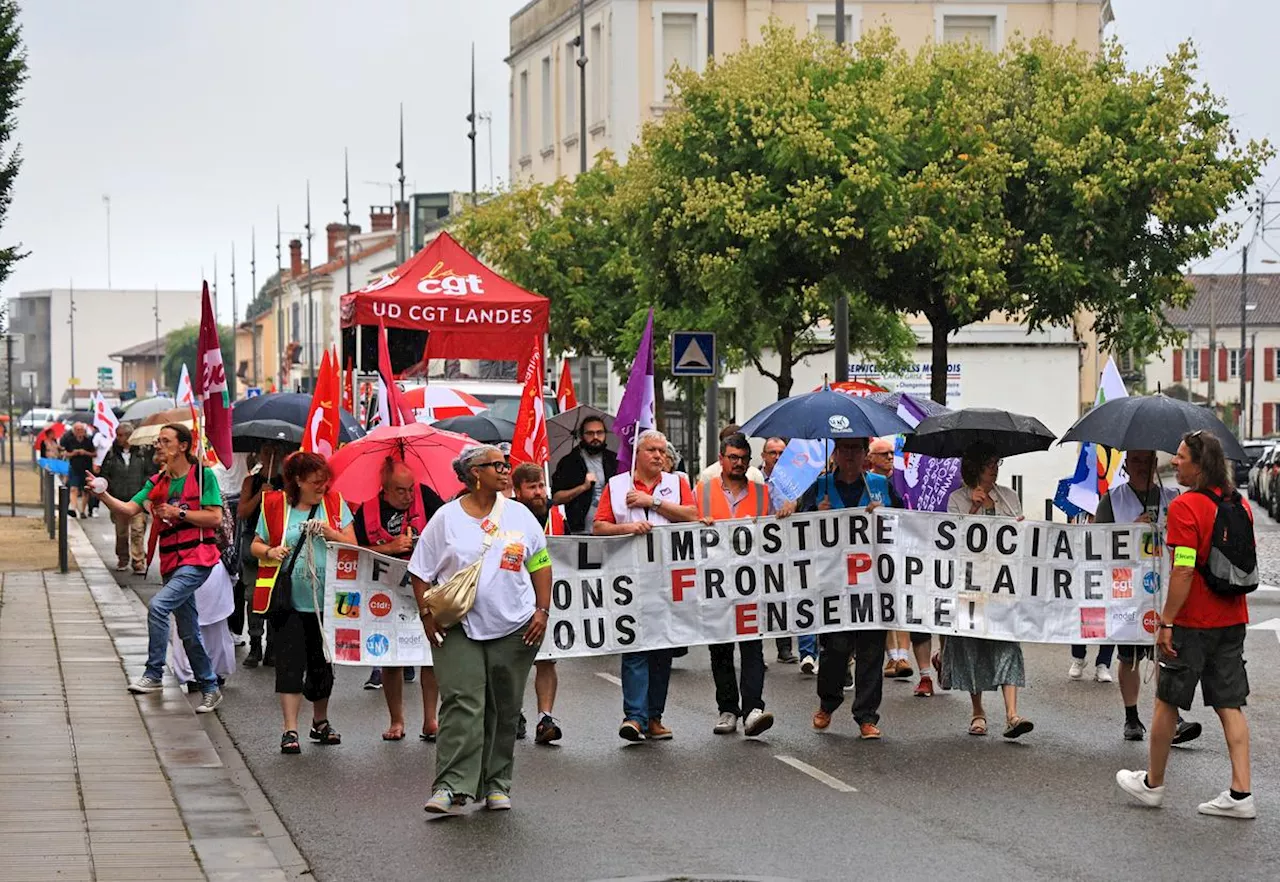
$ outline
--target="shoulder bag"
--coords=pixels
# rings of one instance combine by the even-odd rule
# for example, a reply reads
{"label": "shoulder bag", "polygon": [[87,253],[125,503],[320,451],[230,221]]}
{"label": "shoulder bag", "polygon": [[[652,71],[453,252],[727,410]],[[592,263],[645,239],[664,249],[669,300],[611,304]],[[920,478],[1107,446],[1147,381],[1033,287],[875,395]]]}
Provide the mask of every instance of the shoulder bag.
{"label": "shoulder bag", "polygon": [[[292,573],[303,545],[311,541],[305,531],[300,531],[300,537],[287,561],[281,568],[273,585],[267,615],[283,613],[293,609],[292,596]],[[308,521],[314,518],[319,508],[318,504],[313,506],[307,518]],[[285,517],[285,533],[287,533],[288,519],[288,508],[286,508]],[[284,533],[280,540],[284,542]]]}
{"label": "shoulder bag", "polygon": [[488,517],[494,524],[494,529],[486,534],[478,559],[457,572],[445,582],[434,585],[428,589],[424,596],[425,605],[435,622],[443,628],[452,627],[468,614],[474,604],[482,565],[490,547],[500,531],[502,513],[504,505],[504,497],[499,494]]}

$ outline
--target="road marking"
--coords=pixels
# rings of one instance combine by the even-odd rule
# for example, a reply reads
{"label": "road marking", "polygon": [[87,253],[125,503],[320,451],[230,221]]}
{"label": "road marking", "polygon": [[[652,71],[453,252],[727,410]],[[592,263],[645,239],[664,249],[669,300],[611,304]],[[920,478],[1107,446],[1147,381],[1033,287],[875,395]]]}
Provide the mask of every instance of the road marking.
{"label": "road marking", "polygon": [[596,672],[596,676],[597,676],[616,686],[621,687],[622,685],[620,678],[611,674],[600,672]]}
{"label": "road marking", "polygon": [[1247,627],[1251,630],[1271,630],[1280,640],[1280,618],[1273,618]]}
{"label": "road marking", "polygon": [[803,773],[838,792],[847,793],[857,793],[857,789],[818,769],[793,757],[785,755],[776,755],[775,759]]}
{"label": "road marking", "polygon": [[1263,584],[1260,584],[1254,593],[1280,593],[1280,586],[1275,586]]}

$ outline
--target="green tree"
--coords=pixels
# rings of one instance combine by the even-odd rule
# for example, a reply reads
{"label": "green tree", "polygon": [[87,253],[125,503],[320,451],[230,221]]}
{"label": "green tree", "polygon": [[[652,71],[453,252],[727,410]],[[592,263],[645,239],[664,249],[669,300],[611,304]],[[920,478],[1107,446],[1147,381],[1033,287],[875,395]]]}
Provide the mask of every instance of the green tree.
{"label": "green tree", "polygon": [[[26,52],[21,40],[21,28],[17,21],[19,6],[11,0],[0,0],[0,229],[4,224],[12,198],[12,189],[21,166],[21,145],[8,146],[16,130],[15,112],[21,103],[19,93],[27,78]],[[0,247],[0,285],[7,279],[16,263],[25,256],[20,245]]]}
{"label": "green tree", "polygon": [[[678,71],[672,75],[673,107],[646,128],[629,164],[624,217],[649,282],[696,305],[706,327],[714,328],[731,361],[749,362],[775,383],[780,400],[792,393],[794,365],[835,348],[828,325],[840,294],[850,296],[849,349],[889,366],[900,365],[917,340],[895,312],[866,297],[855,273],[842,272],[842,260],[865,234],[856,220],[860,191],[875,179],[875,170],[858,167],[856,143],[836,140],[848,96],[869,73],[845,51],[816,35],[804,41],[774,23],[766,29],[763,42],[707,66],[706,72]],[[778,357],[776,367],[765,361],[769,351]]]}
{"label": "green tree", "polygon": [[[191,323],[167,333],[165,337],[165,353],[162,360],[161,369],[167,389],[176,391],[183,366],[187,366],[194,388],[196,380],[199,328],[199,324]],[[227,326],[219,326],[218,331],[221,351],[226,372],[229,393],[232,399],[236,397],[236,386],[234,351],[234,330]]]}
{"label": "green tree", "polygon": [[270,311],[274,305],[275,299],[280,289],[280,277],[283,271],[273,273],[261,286],[253,299],[246,308],[245,321],[251,320]]}
{"label": "green tree", "polygon": [[1265,143],[1238,144],[1221,100],[1195,80],[1195,52],[1181,45],[1159,68],[1132,71],[1115,43],[1096,56],[1043,39],[1012,43],[997,55],[971,45],[930,45],[909,57],[886,32],[863,37],[847,64],[868,74],[849,96],[830,138],[848,146],[860,169],[874,169],[873,181],[855,200],[864,235],[846,242],[842,275],[865,288],[875,302],[927,317],[932,327],[933,398],[944,400],[949,334],[997,313],[1016,318],[1032,329],[1048,325],[1091,325],[1104,346],[1147,354],[1179,334],[1164,317],[1167,306],[1185,304],[1191,293],[1181,268],[1225,245],[1233,231],[1222,213],[1244,194],[1273,150]]}

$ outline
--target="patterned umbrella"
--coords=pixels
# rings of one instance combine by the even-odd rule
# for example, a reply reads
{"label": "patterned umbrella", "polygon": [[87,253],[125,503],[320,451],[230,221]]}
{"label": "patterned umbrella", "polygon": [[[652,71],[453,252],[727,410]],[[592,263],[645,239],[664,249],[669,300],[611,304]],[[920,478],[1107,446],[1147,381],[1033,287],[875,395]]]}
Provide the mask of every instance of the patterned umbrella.
{"label": "patterned umbrella", "polygon": [[444,386],[427,384],[406,390],[401,395],[402,404],[418,413],[418,422],[434,422],[455,417],[475,416],[486,410],[488,406],[473,395]]}

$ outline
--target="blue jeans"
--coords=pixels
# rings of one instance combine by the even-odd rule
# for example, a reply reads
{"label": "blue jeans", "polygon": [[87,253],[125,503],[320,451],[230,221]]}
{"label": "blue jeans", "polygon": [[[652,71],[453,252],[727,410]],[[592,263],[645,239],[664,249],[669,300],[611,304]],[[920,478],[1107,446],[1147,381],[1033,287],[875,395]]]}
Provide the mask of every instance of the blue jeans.
{"label": "blue jeans", "polygon": [[[1095,665],[1101,665],[1105,667],[1110,667],[1115,649],[1115,645],[1098,645]],[[1087,656],[1087,645],[1072,645],[1072,658],[1079,660],[1085,660]]]}
{"label": "blue jeans", "polygon": [[802,635],[797,638],[797,642],[800,658],[808,656],[817,659],[819,654],[817,635],[811,634],[807,635]]}
{"label": "blue jeans", "polygon": [[624,715],[625,719],[637,722],[644,730],[652,719],[661,719],[667,698],[672,661],[671,650],[664,649],[641,652],[625,653],[621,656],[621,673]]}
{"label": "blue jeans", "polygon": [[176,618],[178,633],[189,660],[195,681],[204,694],[218,690],[217,677],[210,659],[201,641],[195,598],[195,593],[208,577],[213,567],[183,565],[173,571],[162,588],[150,602],[148,618],[149,647],[145,675],[158,681],[162,679],[170,628],[170,613]]}

